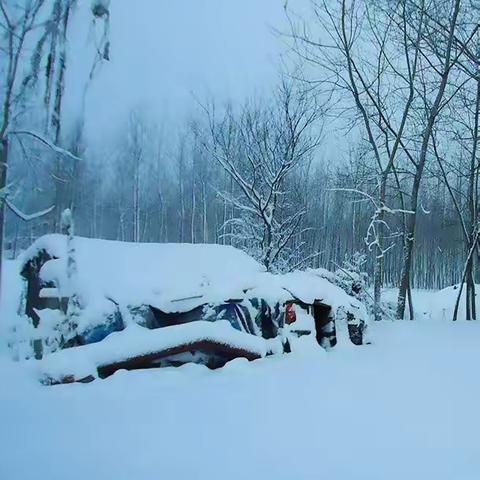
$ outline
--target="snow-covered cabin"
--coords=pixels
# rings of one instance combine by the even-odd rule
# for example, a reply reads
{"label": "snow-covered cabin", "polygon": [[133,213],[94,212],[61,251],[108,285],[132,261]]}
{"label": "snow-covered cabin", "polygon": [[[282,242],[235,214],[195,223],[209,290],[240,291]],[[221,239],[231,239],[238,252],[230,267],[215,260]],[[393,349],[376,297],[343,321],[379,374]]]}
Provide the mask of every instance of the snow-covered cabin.
{"label": "snow-covered cabin", "polygon": [[[173,244],[131,243],[74,237],[70,246],[68,237],[56,233],[40,237],[23,255],[21,273],[25,281],[24,312],[33,326],[36,357],[76,345],[96,358],[96,369],[101,376],[106,376],[119,368],[139,368],[197,361],[216,367],[235,357],[258,358],[271,351],[289,350],[288,331],[299,335],[314,332],[320,345],[331,346],[336,343],[335,320],[340,314],[345,317],[352,342],[360,345],[367,316],[363,305],[314,271],[273,275],[247,254],[231,246],[206,244]],[[303,327],[284,313],[291,310],[309,313],[310,324]],[[111,352],[111,362],[106,361],[106,350]]]}

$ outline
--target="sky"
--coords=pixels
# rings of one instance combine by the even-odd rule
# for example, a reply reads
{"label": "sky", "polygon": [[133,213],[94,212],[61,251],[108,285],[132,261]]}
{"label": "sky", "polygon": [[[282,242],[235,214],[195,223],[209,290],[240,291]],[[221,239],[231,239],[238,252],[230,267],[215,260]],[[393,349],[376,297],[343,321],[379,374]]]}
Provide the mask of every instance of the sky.
{"label": "sky", "polygon": [[[262,95],[273,88],[278,78],[280,55],[287,49],[274,30],[285,29],[284,0],[112,0],[110,7],[111,17],[111,61],[102,66],[89,91],[86,109],[86,132],[91,139],[101,139],[135,106],[146,106],[163,121],[182,118],[196,106],[196,99],[203,101],[215,97],[216,101],[241,100],[252,95]],[[92,59],[94,37],[89,14],[90,1],[83,0],[76,14],[82,21],[76,23],[72,34],[69,75],[67,79],[68,99],[67,110],[74,111],[79,109],[82,87]]]}

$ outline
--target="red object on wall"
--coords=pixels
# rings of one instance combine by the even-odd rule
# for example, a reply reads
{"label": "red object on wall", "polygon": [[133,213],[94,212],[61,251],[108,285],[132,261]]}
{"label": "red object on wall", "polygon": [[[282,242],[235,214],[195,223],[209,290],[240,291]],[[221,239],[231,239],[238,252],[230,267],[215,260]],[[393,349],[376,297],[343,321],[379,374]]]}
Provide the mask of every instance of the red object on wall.
{"label": "red object on wall", "polygon": [[294,308],[294,306],[291,302],[286,304],[285,317],[285,323],[289,325],[290,324],[294,323],[296,320],[296,316]]}

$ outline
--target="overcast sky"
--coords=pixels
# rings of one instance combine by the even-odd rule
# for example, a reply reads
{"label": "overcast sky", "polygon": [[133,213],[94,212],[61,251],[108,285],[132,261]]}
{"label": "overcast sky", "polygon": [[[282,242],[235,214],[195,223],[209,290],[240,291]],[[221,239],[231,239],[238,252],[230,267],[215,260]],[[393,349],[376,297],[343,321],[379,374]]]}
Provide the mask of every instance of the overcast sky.
{"label": "overcast sky", "polygon": [[[286,26],[282,0],[111,0],[111,61],[105,64],[94,82],[88,98],[87,111],[87,129],[89,135],[96,137],[115,125],[134,105],[146,105],[164,118],[178,118],[191,108],[194,95],[203,100],[211,96],[218,100],[237,99],[267,91],[273,87],[278,77],[279,57],[284,47],[272,30]],[[80,86],[91,59],[92,30],[73,31],[80,39],[70,44],[82,46],[71,52],[71,68],[68,80],[70,89],[70,103],[66,108],[75,109],[78,105]],[[78,15],[88,15],[89,0],[84,0]],[[87,21],[77,23],[87,25],[91,22]]]}

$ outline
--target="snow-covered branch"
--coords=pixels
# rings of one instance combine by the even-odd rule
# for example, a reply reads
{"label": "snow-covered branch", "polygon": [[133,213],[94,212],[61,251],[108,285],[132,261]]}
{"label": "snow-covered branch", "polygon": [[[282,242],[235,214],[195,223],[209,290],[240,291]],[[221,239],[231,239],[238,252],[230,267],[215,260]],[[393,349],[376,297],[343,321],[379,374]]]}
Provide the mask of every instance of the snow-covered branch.
{"label": "snow-covered branch", "polygon": [[22,220],[27,222],[44,216],[53,211],[54,205],[46,209],[32,213],[33,214],[27,214],[22,211],[17,207],[6,197],[1,200],[4,201],[6,206],[18,217]]}
{"label": "snow-covered branch", "polygon": [[301,223],[306,212],[304,208],[292,207],[292,200],[297,194],[291,180],[294,171],[309,160],[309,155],[318,143],[316,137],[310,137],[310,128],[317,116],[317,112],[305,95],[290,85],[283,84],[275,100],[267,106],[246,105],[238,112],[228,107],[222,119],[215,119],[215,108],[204,108],[208,119],[208,135],[202,141],[204,148],[224,170],[238,188],[232,187],[229,194],[221,193],[217,194],[235,209],[231,211],[243,221],[234,222],[230,218],[223,225],[236,228],[235,235],[229,235],[238,239],[238,246],[245,247],[246,234],[250,240],[253,232],[258,260],[270,270],[282,255],[299,244],[295,239],[302,231]]}
{"label": "snow-covered branch", "polygon": [[58,154],[69,158],[73,160],[81,160],[81,158],[73,154],[69,151],[56,145],[51,141],[47,138],[40,134],[40,133],[28,130],[14,130],[7,133],[14,136],[23,135],[29,136],[33,138],[49,148]]}
{"label": "snow-covered branch", "polygon": [[382,259],[388,251],[392,249],[396,243],[392,243],[385,247],[382,244],[381,239],[384,239],[384,236],[379,234],[378,228],[384,227],[390,231],[390,227],[388,223],[383,217],[384,213],[392,215],[399,214],[414,214],[414,212],[409,210],[398,208],[392,208],[384,204],[378,202],[373,196],[366,192],[355,188],[333,188],[328,191],[352,193],[360,196],[364,199],[372,204],[374,208],[374,212],[371,217],[370,222],[366,230],[366,234],[364,238],[365,243],[369,251],[371,252],[375,249],[375,257],[378,259]]}

